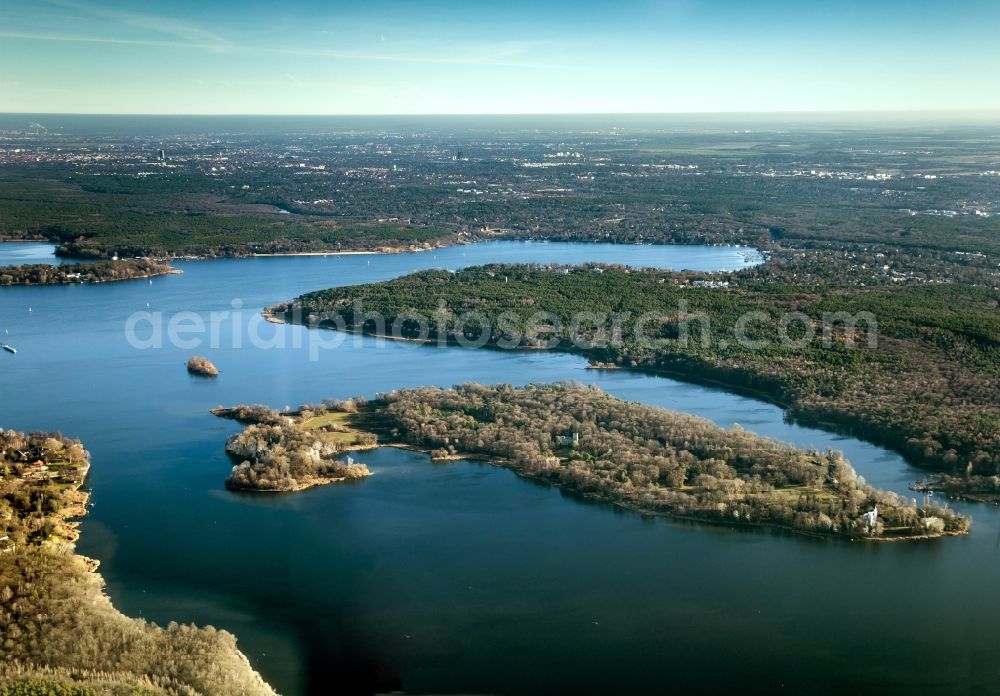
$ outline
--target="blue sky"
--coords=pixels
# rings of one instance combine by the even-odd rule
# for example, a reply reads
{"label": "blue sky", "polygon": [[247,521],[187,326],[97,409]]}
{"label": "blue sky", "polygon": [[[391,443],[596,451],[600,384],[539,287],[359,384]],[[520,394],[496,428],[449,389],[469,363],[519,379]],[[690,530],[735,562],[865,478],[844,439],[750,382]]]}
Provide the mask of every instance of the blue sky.
{"label": "blue sky", "polygon": [[903,0],[823,2],[781,0],[655,0],[610,2],[525,0],[448,2],[436,0],[346,2],[191,0],[106,1],[92,0],[0,0],[0,111],[120,113],[248,113],[315,114],[649,112],[1000,109],[1000,2]]}

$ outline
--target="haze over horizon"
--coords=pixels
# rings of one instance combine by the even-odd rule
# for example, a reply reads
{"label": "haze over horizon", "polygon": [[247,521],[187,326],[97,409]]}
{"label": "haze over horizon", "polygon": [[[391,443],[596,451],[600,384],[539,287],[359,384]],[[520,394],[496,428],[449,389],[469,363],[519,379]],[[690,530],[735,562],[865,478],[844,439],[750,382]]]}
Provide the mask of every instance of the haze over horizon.
{"label": "haze over horizon", "polygon": [[396,0],[328,3],[299,0],[276,7],[254,0],[244,3],[148,2],[139,10],[122,0],[7,1],[0,10],[0,112],[136,114],[253,114],[266,115],[635,113],[913,111],[990,111],[1000,109],[1000,92],[989,88],[1000,70],[1000,54],[991,49],[1000,20],[1000,4],[975,0],[956,5],[938,2],[889,0],[873,4],[851,0],[805,6],[783,0],[757,2],[679,0],[668,2],[629,0],[612,9],[598,2],[511,2],[476,6],[436,0],[416,6]]}

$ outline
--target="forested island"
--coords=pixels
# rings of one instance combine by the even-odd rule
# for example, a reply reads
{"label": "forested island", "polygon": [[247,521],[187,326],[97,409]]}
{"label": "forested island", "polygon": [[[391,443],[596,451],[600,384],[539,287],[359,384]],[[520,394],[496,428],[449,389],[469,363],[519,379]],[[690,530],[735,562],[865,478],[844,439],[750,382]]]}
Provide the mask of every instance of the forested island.
{"label": "forested island", "polygon": [[[584,354],[595,364],[650,370],[694,381],[715,383],[760,395],[787,408],[790,416],[808,423],[838,428],[895,449],[917,464],[955,476],[996,476],[1000,471],[1000,314],[997,310],[1000,290],[961,284],[892,284],[869,286],[796,283],[788,269],[771,264],[727,275],[688,274],[593,265],[585,267],[493,266],[469,268],[459,272],[424,271],[386,282],[313,292],[268,310],[285,321],[368,333],[397,332],[401,338],[512,348],[548,348]],[[574,321],[587,313],[604,317],[605,324]],[[611,317],[631,317],[611,327]],[[782,324],[788,313],[799,313],[793,321]],[[547,321],[531,320],[541,311]]]}
{"label": "forested island", "polygon": [[[878,540],[927,538],[967,533],[971,521],[940,505],[923,506],[867,485],[839,453],[801,450],[735,427],[727,431],[701,418],[615,399],[597,388],[572,384],[534,385],[522,387],[467,385],[451,389],[427,388],[400,390],[369,400],[359,399],[306,406],[290,416],[259,406],[217,409],[217,414],[250,424],[226,443],[231,455],[257,457],[235,467],[228,481],[264,483],[266,490],[315,466],[320,457],[301,456],[334,441],[321,439],[324,431],[355,443],[408,446],[429,452],[433,459],[480,458],[511,469],[522,476],[556,485],[571,493],[647,513],[729,525],[774,527],[816,536]],[[331,451],[344,451],[352,445],[331,445]]]}
{"label": "forested island", "polygon": [[90,466],[90,456],[80,442],[55,433],[23,433],[0,429],[0,694],[147,694],[153,696],[190,696],[194,694],[274,695],[274,691],[263,681],[236,647],[236,639],[226,631],[171,623],[165,628],[120,614],[104,593],[96,562],[75,554],[79,518],[85,515],[89,494],[81,489]]}
{"label": "forested island", "polygon": [[146,278],[182,272],[166,264],[148,259],[125,259],[121,260],[107,260],[85,263],[56,265],[46,264],[34,264],[0,267],[0,285],[54,285],[99,283]]}
{"label": "forested island", "polygon": [[235,464],[225,483],[230,490],[277,492],[297,491],[323,484],[359,479],[371,474],[365,465],[353,461],[346,453],[375,447],[376,435],[359,430],[351,424],[351,415],[356,410],[352,401],[305,406],[293,413],[282,413],[261,405],[214,408],[214,415],[235,420],[247,426],[245,430],[227,439],[226,450]]}

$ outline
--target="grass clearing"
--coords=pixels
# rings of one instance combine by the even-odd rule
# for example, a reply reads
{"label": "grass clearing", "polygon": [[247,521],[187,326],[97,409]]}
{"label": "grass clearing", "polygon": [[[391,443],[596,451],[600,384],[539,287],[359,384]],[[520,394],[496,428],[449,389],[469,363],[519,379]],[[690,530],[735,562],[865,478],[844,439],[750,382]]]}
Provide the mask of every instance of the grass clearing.
{"label": "grass clearing", "polygon": [[351,414],[343,412],[331,412],[306,419],[299,426],[304,430],[310,430],[324,428],[331,434],[336,442],[344,444],[354,444],[361,432],[350,424],[350,418]]}
{"label": "grass clearing", "polygon": [[337,428],[348,430],[353,430],[348,421],[349,414],[345,412],[330,412],[328,413],[312,417],[303,421],[300,425],[301,428],[307,430],[331,425]]}
{"label": "grass clearing", "polygon": [[788,486],[790,487],[775,488],[775,493],[792,496],[809,495],[815,496],[817,500],[828,501],[836,500],[836,496],[832,493],[828,491],[814,487],[808,486]]}

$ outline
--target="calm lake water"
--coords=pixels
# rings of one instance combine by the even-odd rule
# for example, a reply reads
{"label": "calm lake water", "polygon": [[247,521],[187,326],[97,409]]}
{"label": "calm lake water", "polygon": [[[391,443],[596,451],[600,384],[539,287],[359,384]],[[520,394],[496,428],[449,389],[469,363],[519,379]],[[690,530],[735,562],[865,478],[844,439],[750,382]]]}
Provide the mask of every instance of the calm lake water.
{"label": "calm lake water", "polygon": [[[952,504],[975,518],[972,536],[926,543],[871,545],[819,541],[782,534],[673,523],[578,500],[491,466],[468,462],[431,464],[426,455],[386,448],[359,456],[376,474],[361,482],[276,497],[228,493],[222,483],[230,467],[223,441],[239,427],[207,413],[218,404],[261,402],[275,407],[426,384],[446,386],[465,381],[522,383],[571,379],[597,384],[617,396],[699,415],[805,446],[841,449],[871,483],[901,492],[920,474],[891,452],[857,440],[786,423],[777,407],[715,389],[624,371],[589,371],[581,359],[567,355],[436,348],[350,337],[310,361],[311,334],[300,327],[265,324],[256,319],[262,306],[317,288],[385,279],[419,269],[507,261],[571,262],[600,261],[700,270],[738,268],[756,259],[747,248],[492,243],[408,255],[274,258],[184,262],[182,276],[86,287],[5,288],[0,291],[0,333],[19,353],[2,355],[0,423],[9,429],[55,429],[82,438],[92,453],[93,508],[83,525],[79,552],[99,559],[115,605],[131,616],[208,624],[232,630],[255,667],[283,694],[402,689],[410,692],[723,691],[988,693],[1000,684],[995,638],[1000,620],[1000,516],[993,506]],[[202,315],[232,310],[217,347],[134,349],[123,328],[133,312],[162,312],[164,322],[181,311]],[[188,376],[183,363],[193,353],[209,356],[223,372],[214,382]],[[284,348],[249,348],[250,331]],[[0,259],[17,252],[13,245],[0,245]]]}
{"label": "calm lake water", "polygon": [[[54,256],[54,246],[48,243],[30,242],[14,242],[12,243],[0,243],[0,267],[25,264],[62,264],[64,260]],[[78,260],[65,259],[66,262],[77,262]]]}

